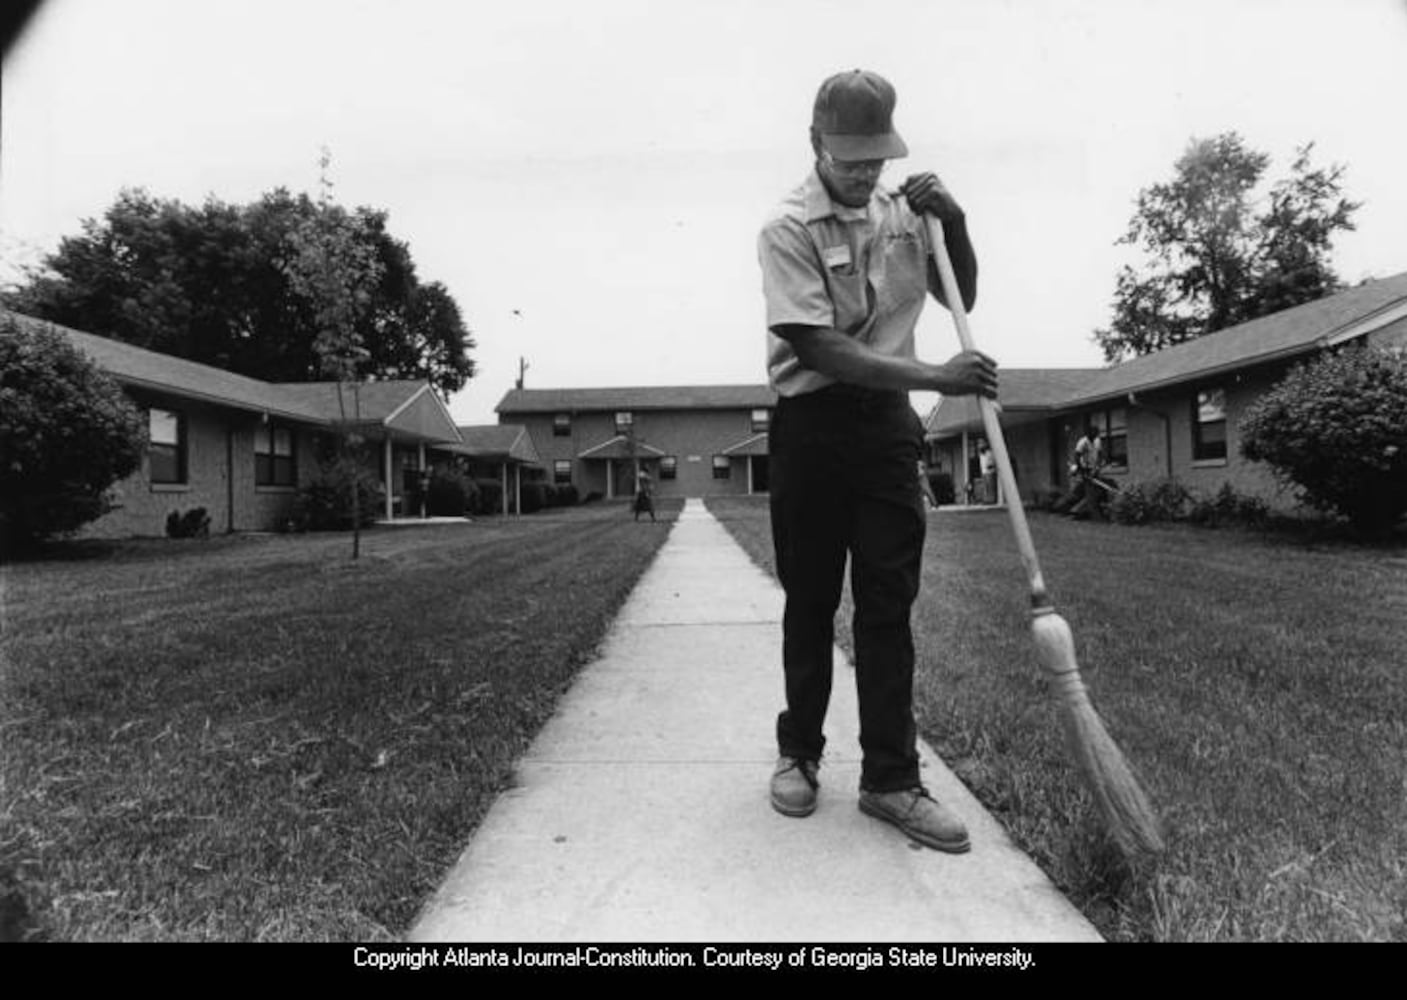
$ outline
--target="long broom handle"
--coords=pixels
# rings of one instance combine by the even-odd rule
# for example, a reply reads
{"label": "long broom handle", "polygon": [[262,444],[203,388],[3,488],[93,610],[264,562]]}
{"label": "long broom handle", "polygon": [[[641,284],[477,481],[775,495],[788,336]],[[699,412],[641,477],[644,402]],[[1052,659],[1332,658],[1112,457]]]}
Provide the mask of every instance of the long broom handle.
{"label": "long broom handle", "polygon": [[[978,396],[978,404],[987,440],[994,454],[999,481],[1006,499],[1006,505],[1020,555],[1029,579],[1033,607],[1049,607],[1050,603],[1000,425],[994,401],[984,396]],[[960,291],[946,247],[944,230],[941,221],[934,216],[925,214],[933,254],[948,307],[954,320],[961,346],[966,351],[976,351]]]}
{"label": "long broom handle", "polygon": [[[1007,508],[1019,551],[1029,577],[1032,608],[1031,626],[1036,649],[1062,709],[1061,715],[1069,744],[1116,842],[1129,854],[1160,851],[1164,848],[1157,817],[1127,762],[1097,716],[1080,676],[1071,630],[1063,618],[1055,612],[1046,590],[993,401],[979,396],[979,405],[986,434],[995,456],[999,478],[1007,497]],[[943,227],[936,218],[925,216],[941,283],[964,350],[975,351],[958,286],[946,248]]]}

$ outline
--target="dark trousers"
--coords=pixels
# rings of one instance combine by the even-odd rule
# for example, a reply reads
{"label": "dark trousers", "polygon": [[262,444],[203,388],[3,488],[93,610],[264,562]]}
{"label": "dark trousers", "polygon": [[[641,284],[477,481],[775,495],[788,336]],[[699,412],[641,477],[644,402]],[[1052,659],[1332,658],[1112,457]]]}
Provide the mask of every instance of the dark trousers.
{"label": "dark trousers", "polygon": [[769,434],[771,519],[778,575],[786,595],[782,640],[786,704],[776,723],[780,754],[818,760],[824,747],[823,725],[832,689],[834,626],[848,555],[855,612],[853,624],[862,755],[862,787],[876,792],[910,788],[920,781],[912,703],[914,660],[909,610],[918,593],[926,522],[919,472],[923,430],[904,393],[879,393],[835,386],[802,396],[779,399]]}

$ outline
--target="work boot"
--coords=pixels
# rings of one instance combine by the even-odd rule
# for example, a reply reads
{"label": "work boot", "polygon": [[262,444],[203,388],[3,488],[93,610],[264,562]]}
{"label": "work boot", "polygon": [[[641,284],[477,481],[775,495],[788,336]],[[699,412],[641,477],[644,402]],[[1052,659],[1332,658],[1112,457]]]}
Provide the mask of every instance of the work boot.
{"label": "work boot", "polygon": [[787,816],[802,817],[810,815],[816,809],[818,781],[817,774],[819,765],[817,761],[785,756],[780,757],[771,780],[770,791],[771,803],[777,811]]}
{"label": "work boot", "polygon": [[934,849],[951,853],[962,853],[970,848],[968,832],[960,819],[953,811],[937,802],[922,785],[907,790],[891,792],[877,792],[861,790],[858,803],[861,811],[895,825],[914,840]]}

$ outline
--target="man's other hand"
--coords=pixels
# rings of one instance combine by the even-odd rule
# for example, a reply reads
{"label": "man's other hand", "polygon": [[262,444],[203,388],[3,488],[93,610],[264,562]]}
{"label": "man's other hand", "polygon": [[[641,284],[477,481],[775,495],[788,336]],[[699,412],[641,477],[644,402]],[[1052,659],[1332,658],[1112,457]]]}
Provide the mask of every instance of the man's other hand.
{"label": "man's other hand", "polygon": [[905,195],[912,211],[918,214],[927,214],[935,216],[945,223],[958,221],[964,219],[964,212],[936,175],[932,173],[922,173],[909,176],[899,188],[900,193]]}

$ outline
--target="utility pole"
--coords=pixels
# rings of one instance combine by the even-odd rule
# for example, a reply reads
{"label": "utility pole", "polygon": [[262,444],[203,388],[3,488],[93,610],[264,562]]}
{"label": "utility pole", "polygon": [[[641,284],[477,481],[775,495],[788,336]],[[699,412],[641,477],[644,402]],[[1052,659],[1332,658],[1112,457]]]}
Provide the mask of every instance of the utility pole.
{"label": "utility pole", "polygon": [[524,388],[525,380],[525,373],[529,366],[526,362],[524,358],[520,356],[519,363],[519,374],[516,383],[516,388],[520,390]]}

